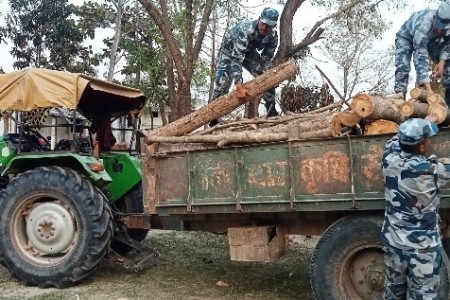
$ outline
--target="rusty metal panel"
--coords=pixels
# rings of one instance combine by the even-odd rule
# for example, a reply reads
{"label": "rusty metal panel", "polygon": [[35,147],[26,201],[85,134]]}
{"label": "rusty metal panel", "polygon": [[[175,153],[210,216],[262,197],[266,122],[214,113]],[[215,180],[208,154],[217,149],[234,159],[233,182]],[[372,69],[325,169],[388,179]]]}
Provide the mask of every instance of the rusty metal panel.
{"label": "rusty metal panel", "polygon": [[191,191],[190,198],[191,205],[200,204],[208,204],[217,205],[227,203],[236,203],[237,182],[236,175],[236,154],[234,149],[224,149],[224,150],[205,152],[190,154],[189,164],[190,166],[189,174],[190,178],[190,187]]}
{"label": "rusty metal panel", "polygon": [[333,140],[326,142],[299,143],[294,145],[293,155],[296,162],[294,168],[296,175],[295,183],[296,199],[306,198],[310,198],[315,195],[319,195],[322,197],[327,194],[351,194],[352,188],[352,181],[350,167],[351,164],[350,159],[348,141],[340,139],[341,140]]}
{"label": "rusty metal panel", "polygon": [[283,203],[289,203],[290,178],[289,157],[289,150],[286,144],[276,144],[274,145],[267,145],[264,147],[257,147],[241,150],[241,158],[243,163],[242,168],[243,204],[249,203],[260,202],[268,203],[272,202]]}
{"label": "rusty metal panel", "polygon": [[181,156],[175,156],[164,158],[158,158],[156,165],[156,188],[157,206],[166,205],[187,205],[188,185],[189,179],[188,174],[187,157],[183,155]]}
{"label": "rusty metal panel", "polygon": [[384,190],[383,177],[381,167],[381,161],[387,139],[378,137],[373,137],[366,139],[362,138],[356,140],[352,140],[353,158],[353,169],[355,181],[355,196],[358,198],[375,197],[384,198]]}

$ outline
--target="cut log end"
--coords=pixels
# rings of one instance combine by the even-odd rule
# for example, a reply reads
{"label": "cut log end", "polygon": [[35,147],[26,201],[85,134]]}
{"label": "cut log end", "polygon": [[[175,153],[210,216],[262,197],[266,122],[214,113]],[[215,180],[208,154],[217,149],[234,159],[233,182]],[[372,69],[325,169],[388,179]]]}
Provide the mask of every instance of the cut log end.
{"label": "cut log end", "polygon": [[429,94],[427,98],[427,101],[429,105],[441,105],[446,104],[441,96],[442,95],[436,94]]}
{"label": "cut log end", "polygon": [[414,106],[412,101],[406,101],[408,102],[404,102],[400,108],[400,110],[401,114],[405,117],[410,117],[414,112]]}
{"label": "cut log end", "polygon": [[369,116],[373,113],[374,107],[372,100],[371,100],[369,95],[363,94],[357,94],[357,95],[353,97],[352,101],[351,106],[352,111],[358,116],[362,118],[365,118]]}
{"label": "cut log end", "polygon": [[371,123],[366,125],[365,128],[365,134],[369,135],[374,134],[394,133],[398,132],[398,127],[400,126],[396,123],[392,121],[380,119]]}
{"label": "cut log end", "polygon": [[432,105],[434,106],[429,106],[428,113],[430,115],[434,115],[436,118],[436,124],[440,124],[444,122],[446,120],[447,116],[447,108],[441,105]]}
{"label": "cut log end", "polygon": [[426,104],[428,95],[429,95],[427,91],[420,88],[413,88],[410,92],[410,94],[411,98],[416,99],[417,99],[421,102],[425,102]]}
{"label": "cut log end", "polygon": [[341,135],[344,128],[351,128],[355,126],[360,122],[361,118],[356,115],[353,111],[343,111],[345,112],[340,112],[333,117],[331,124],[331,128],[334,136],[338,136]]}

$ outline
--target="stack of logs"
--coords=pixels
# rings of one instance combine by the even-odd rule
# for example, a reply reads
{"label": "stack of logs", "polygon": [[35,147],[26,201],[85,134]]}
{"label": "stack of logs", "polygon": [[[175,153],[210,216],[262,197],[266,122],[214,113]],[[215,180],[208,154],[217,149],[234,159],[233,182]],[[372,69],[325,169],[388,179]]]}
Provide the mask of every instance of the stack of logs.
{"label": "stack of logs", "polygon": [[353,97],[350,109],[343,111],[339,111],[343,103],[337,102],[320,109],[311,112],[298,114],[289,113],[283,116],[270,118],[239,119],[226,123],[222,123],[214,127],[180,136],[162,136],[147,134],[147,144],[158,142],[169,143],[200,143],[215,144],[219,147],[231,144],[270,142],[339,136],[350,134],[369,134],[392,133],[397,132],[399,124],[407,118],[416,117],[423,118],[430,114],[434,114],[437,118],[437,123],[443,125],[450,125],[450,112],[442,97],[437,94],[428,94],[423,89],[413,88],[410,93],[411,99],[406,101],[395,96],[385,97],[376,94],[360,93]]}
{"label": "stack of logs", "polygon": [[394,97],[384,97],[376,94],[364,93],[357,94],[352,100],[351,105],[347,111],[341,111],[343,103],[350,105],[345,101],[337,102],[311,112],[301,113],[287,113],[283,116],[268,118],[243,119],[217,125],[200,131],[198,129],[210,121],[228,113],[240,105],[248,101],[259,101],[262,94],[269,89],[275,87],[282,81],[294,77],[298,69],[294,61],[287,61],[266,72],[262,75],[244,84],[248,92],[249,96],[244,99],[237,98],[235,92],[224,95],[200,109],[165,126],[152,131],[143,131],[146,144],[161,143],[204,143],[209,145],[214,144],[219,147],[232,144],[271,142],[338,136],[349,134],[367,134],[390,133],[396,132],[400,123],[408,117],[424,117],[430,113],[438,116],[437,124],[450,124],[450,113],[442,97],[436,94],[428,95],[425,91],[416,88],[411,91],[411,100],[407,101]]}

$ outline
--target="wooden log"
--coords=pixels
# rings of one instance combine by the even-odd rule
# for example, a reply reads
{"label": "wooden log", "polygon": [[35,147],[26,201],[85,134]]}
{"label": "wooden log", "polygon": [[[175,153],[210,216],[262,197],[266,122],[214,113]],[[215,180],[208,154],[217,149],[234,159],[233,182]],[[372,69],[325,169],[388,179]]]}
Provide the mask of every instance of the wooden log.
{"label": "wooden log", "polygon": [[393,121],[397,123],[401,122],[402,118],[398,107],[390,100],[385,98],[380,95],[372,95],[361,93],[353,97],[351,106],[354,113],[361,118],[373,120],[383,119]]}
{"label": "wooden log", "polygon": [[220,147],[224,147],[225,145],[237,143],[262,143],[282,141],[286,141],[288,138],[288,132],[266,134],[258,132],[240,132],[235,134],[230,135],[222,136],[222,139],[218,141],[217,146]]}
{"label": "wooden log", "polygon": [[324,129],[331,129],[332,120],[336,113],[332,113],[313,119],[301,121],[293,122],[288,125],[289,139],[303,139],[308,132],[312,132]]}
{"label": "wooden log", "polygon": [[396,123],[392,121],[381,119],[380,119],[366,125],[365,128],[365,132],[364,130],[365,135],[378,134],[389,133],[393,133],[398,132],[399,125]]}
{"label": "wooden log", "polygon": [[444,100],[440,94],[432,93],[434,94],[429,94],[427,98],[427,103],[430,105],[446,105]]}
{"label": "wooden log", "polygon": [[225,114],[229,113],[242,104],[253,99],[264,92],[279,85],[279,83],[294,76],[297,72],[297,65],[292,59],[284,63],[245,83],[244,85],[248,92],[249,96],[243,100],[236,97],[236,93],[232,92],[222,96],[198,110],[175,121],[167,125],[152,131],[143,134],[147,136],[151,135],[170,136],[180,136],[189,133],[198,128],[206,124],[211,120],[219,118]]}
{"label": "wooden log", "polygon": [[428,111],[428,115],[433,115],[436,119],[436,124],[449,125],[450,123],[450,112],[448,107],[447,106],[439,105],[430,105]]}
{"label": "wooden log", "polygon": [[416,117],[423,118],[427,116],[428,114],[428,104],[427,104],[414,99],[409,101],[405,101],[400,108],[400,112],[405,118],[412,117]]}
{"label": "wooden log", "polygon": [[420,88],[414,88],[410,91],[410,95],[412,99],[418,99],[420,102],[427,103],[427,98],[429,95],[429,93],[427,91]]}
{"label": "wooden log", "polygon": [[228,144],[235,143],[257,143],[270,142],[283,141],[287,140],[288,136],[287,132],[277,133],[264,133],[252,131],[246,131],[231,134],[221,135],[197,135],[175,136],[158,136],[152,135],[148,137],[148,141],[155,143],[217,143],[217,147],[222,147]]}
{"label": "wooden log", "polygon": [[334,136],[333,130],[330,128],[322,128],[324,129],[319,129],[314,131],[304,132],[299,132],[296,137],[296,139],[303,140],[315,138],[327,137],[331,137]]}
{"label": "wooden log", "polygon": [[342,132],[343,128],[351,128],[355,126],[360,122],[361,118],[358,116],[352,111],[344,111],[336,114],[333,118],[331,124],[331,128],[334,136],[339,136]]}

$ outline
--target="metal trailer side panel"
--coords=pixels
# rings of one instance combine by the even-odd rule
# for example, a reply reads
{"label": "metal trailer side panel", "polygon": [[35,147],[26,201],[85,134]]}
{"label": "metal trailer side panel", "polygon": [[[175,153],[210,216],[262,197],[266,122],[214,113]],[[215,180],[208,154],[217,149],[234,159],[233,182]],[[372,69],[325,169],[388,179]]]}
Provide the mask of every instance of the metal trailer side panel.
{"label": "metal trailer side panel", "polygon": [[[375,135],[369,136],[290,141],[282,143],[274,143],[218,148],[212,146],[155,144],[147,147],[143,158],[145,198],[147,212],[154,214],[190,214],[249,213],[313,211],[380,210],[384,208],[383,180],[380,167],[380,161],[385,143],[393,135]],[[440,157],[448,156],[450,152],[450,130],[444,129],[433,139],[433,151]],[[447,187],[443,192],[442,208],[449,207],[449,191]]]}

